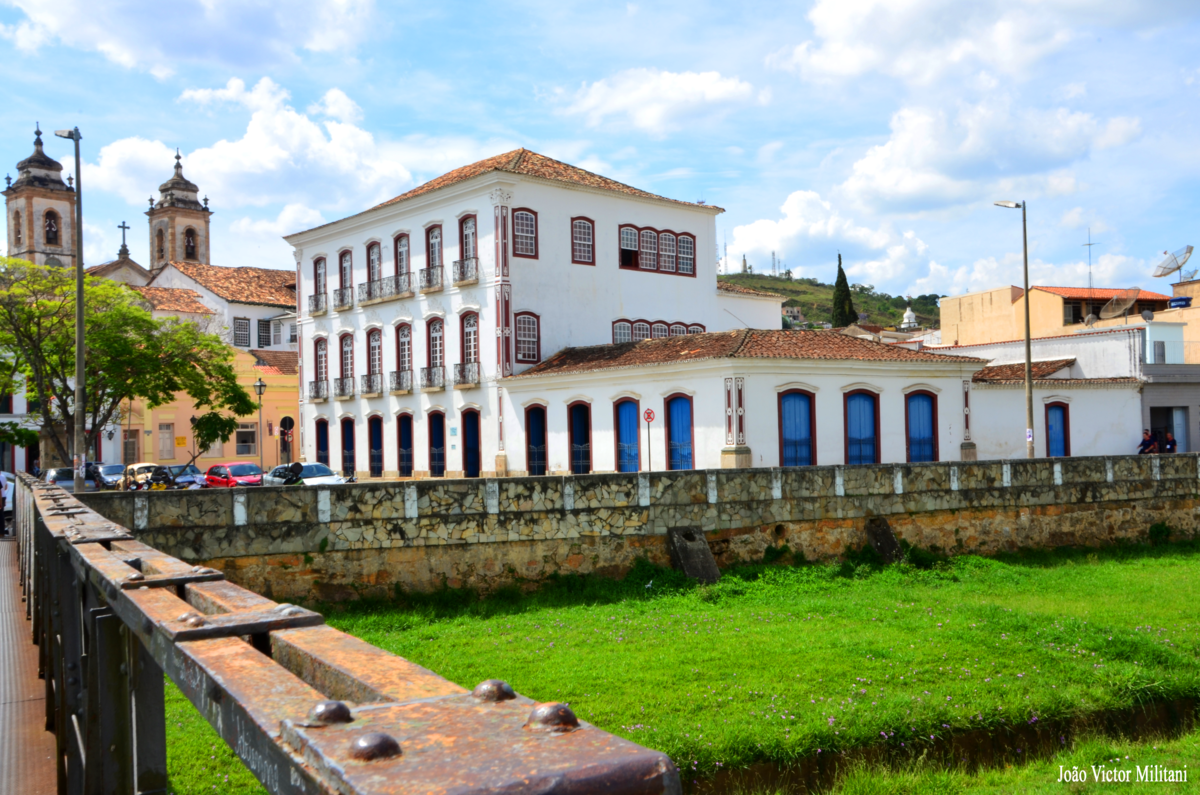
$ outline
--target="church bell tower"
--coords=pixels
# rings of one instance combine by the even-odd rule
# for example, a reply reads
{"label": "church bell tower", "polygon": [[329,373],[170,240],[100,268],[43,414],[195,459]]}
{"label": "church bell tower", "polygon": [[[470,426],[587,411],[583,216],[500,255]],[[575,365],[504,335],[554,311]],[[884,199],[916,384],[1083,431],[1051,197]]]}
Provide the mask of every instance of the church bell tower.
{"label": "church bell tower", "polygon": [[39,127],[35,131],[34,152],[17,164],[18,177],[14,182],[7,176],[5,188],[8,256],[44,265],[74,267],[75,199],[74,187],[63,182],[61,175],[62,165],[44,153]]}
{"label": "church bell tower", "polygon": [[201,202],[198,197],[199,188],[183,176],[180,155],[177,150],[174,175],[159,187],[160,197],[157,202],[151,197],[148,211],[150,242],[150,270],[155,273],[171,261],[194,262],[210,264],[209,242],[210,218],[212,211],[208,209],[207,197]]}

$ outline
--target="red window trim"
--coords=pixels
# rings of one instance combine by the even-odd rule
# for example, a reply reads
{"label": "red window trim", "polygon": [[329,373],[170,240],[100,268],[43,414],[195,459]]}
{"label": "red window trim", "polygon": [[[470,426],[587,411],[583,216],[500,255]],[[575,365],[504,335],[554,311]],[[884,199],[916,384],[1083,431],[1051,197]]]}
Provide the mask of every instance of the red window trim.
{"label": "red window trim", "polygon": [[351,359],[350,357],[351,369],[353,370],[355,350],[355,343],[353,333],[346,333],[338,336],[339,345],[338,349],[340,378],[353,377],[353,371],[349,376],[345,372],[345,359],[343,352],[344,340],[349,338],[351,342]]}
{"label": "red window trim", "polygon": [[[529,311],[514,312],[513,327],[514,361],[521,364],[532,363],[536,363],[541,361],[541,333],[540,314]],[[520,349],[519,342],[516,338],[518,323],[517,319],[523,316],[533,317],[537,323],[536,352],[536,358],[532,361],[520,358]]]}
{"label": "red window trim", "polygon": [[[618,225],[618,269],[629,272],[660,273],[669,276],[681,276],[687,278],[694,278],[698,275],[699,265],[699,259],[696,235],[689,233],[682,233],[669,229],[660,229],[652,227],[639,227],[633,224],[623,223]],[[621,267],[620,262],[620,231],[625,228],[634,229],[638,235],[640,252],[641,231],[653,231],[656,235],[671,234],[676,237],[676,266],[674,271],[663,271],[657,267],[653,270],[640,268],[640,262],[632,266]],[[692,239],[693,255],[693,266],[692,273],[682,273],[679,268],[678,239],[684,237]]]}
{"label": "red window trim", "polygon": [[[537,212],[527,207],[519,207],[512,210],[512,251],[514,257],[533,259],[538,259],[540,252],[540,222]],[[520,212],[527,212],[533,215],[535,231],[534,234],[534,252],[532,255],[526,254],[520,254],[516,252],[516,215]]]}
{"label": "red window trim", "polygon": [[324,424],[326,429],[325,431],[327,447],[325,453],[328,458],[331,452],[328,448],[329,440],[329,421],[325,418],[317,418],[314,423],[313,443],[314,445],[314,456],[319,463],[320,451],[317,442],[319,435],[318,431],[320,426]]}
{"label": "red window trim", "polygon": [[465,259],[465,222],[469,219],[475,220],[476,224],[476,257],[478,257],[479,249],[479,223],[476,214],[467,214],[458,219],[458,237],[459,255],[458,259]]}
{"label": "red window trim", "polygon": [[379,364],[382,369],[383,363],[383,345],[382,330],[377,328],[372,328],[367,331],[367,344],[366,349],[367,357],[367,365],[366,369],[368,375],[382,375],[382,370],[378,373],[372,372],[372,360],[370,348],[372,335],[379,334],[380,356]]}
{"label": "red window trim", "polygon": [[530,444],[528,416],[531,410],[540,409],[543,413],[544,417],[543,426],[545,437],[544,441],[546,448],[546,468],[545,475],[549,475],[549,449],[548,407],[540,403],[533,403],[524,407],[524,413],[525,459],[527,476],[529,473],[529,450]]}
{"label": "red window trim", "polygon": [[638,471],[641,471],[642,462],[641,458],[640,419],[641,415],[640,402],[633,398],[620,398],[613,402],[614,455],[614,471],[619,472],[620,458],[619,410],[621,404],[629,402],[635,404],[635,424],[637,428],[638,450]]}
{"label": "red window trim", "polygon": [[446,337],[446,330],[443,318],[434,317],[429,319],[426,323],[426,341],[427,367],[432,369],[432,357],[433,347],[432,328],[435,323],[442,323],[442,337],[441,341],[442,349],[443,369],[446,365],[445,347]]}
{"label": "red window trim", "polygon": [[[328,285],[328,265],[326,257],[318,257],[313,259],[313,264],[314,294],[322,294],[327,291]],[[318,263],[324,264],[325,280],[324,290],[318,291],[319,284],[318,283]]]}
{"label": "red window trim", "polygon": [[353,275],[353,255],[352,248],[348,247],[338,251],[337,261],[339,281],[339,289],[345,289],[354,285],[344,283],[344,272],[342,266],[342,259],[344,254],[350,254],[350,277],[352,283]]}
{"label": "red window trim", "polygon": [[413,338],[411,325],[407,323],[398,323],[395,328],[396,354],[396,370],[402,372],[403,365],[400,359],[401,346],[400,343],[400,334],[402,328],[409,328],[409,345],[410,359],[412,359],[413,347]]}
{"label": "red window trim", "polygon": [[328,338],[321,337],[314,340],[314,354],[313,365],[314,369],[313,374],[315,380],[319,375],[319,362],[322,349],[324,349],[325,355],[325,359],[326,379],[328,379],[329,372],[328,359]]}
{"label": "red window trim", "polygon": [[[597,258],[597,246],[596,225],[593,219],[583,216],[578,216],[570,218],[570,236],[571,258],[572,264],[579,264],[591,266],[595,266]],[[574,226],[577,221],[585,221],[591,226],[592,234],[592,261],[587,261],[579,260],[575,258],[574,240]]]}
{"label": "red window trim", "polygon": [[933,438],[934,446],[933,453],[935,462],[940,461],[939,421],[938,408],[938,396],[930,390],[917,389],[904,393],[905,421],[905,436],[906,462],[912,463],[909,442],[910,438],[909,431],[909,398],[916,395],[924,395],[932,398],[933,422]]}
{"label": "red window trim", "polygon": [[[444,255],[446,242],[444,232],[442,234],[441,244],[438,250],[438,261],[434,263],[430,261],[430,253],[431,249],[430,242],[430,238],[434,230],[442,231],[442,227],[439,223],[426,228],[425,233],[426,257],[426,268],[442,267],[444,262]],[[410,258],[411,256],[411,243],[410,245]]]}
{"label": "red window trim", "polygon": [[[393,237],[393,243],[394,275],[398,276],[411,271],[412,246],[410,237],[406,232]],[[402,239],[408,241],[408,256],[406,264],[407,270],[401,272],[400,268],[399,245]]]}
{"label": "red window trim", "polygon": [[784,440],[782,432],[782,398],[790,394],[798,394],[806,396],[810,402],[810,434],[812,455],[811,456],[811,466],[817,466],[817,438],[816,405],[815,394],[809,390],[799,389],[788,389],[779,393],[777,399],[777,421],[779,466],[783,467],[784,454],[783,449]]}
{"label": "red window trim", "polygon": [[641,323],[646,323],[651,329],[652,334],[654,324],[665,324],[668,328],[668,338],[671,326],[681,325],[690,330],[692,328],[700,328],[703,334],[706,330],[706,325],[697,323],[689,323],[682,321],[649,320],[641,318],[619,318],[611,321],[612,338],[613,344],[617,344],[615,341],[615,326],[619,323],[626,323],[630,324],[631,341],[637,341],[632,339],[632,333],[634,324]]}
{"label": "red window trim", "polygon": [[581,405],[586,406],[588,410],[588,456],[588,474],[594,473],[594,445],[592,444],[594,435],[592,405],[588,400],[577,400],[567,404],[568,441],[569,445],[568,470],[571,470],[573,462],[573,448],[575,444],[574,433],[574,425],[571,419],[571,413],[574,407]]}
{"label": "red window trim", "polygon": [[849,461],[848,412],[848,400],[851,395],[863,394],[871,396],[875,403],[874,419],[875,445],[875,464],[881,463],[882,441],[880,430],[880,404],[879,393],[866,389],[857,389],[844,393],[843,401],[844,463]]}
{"label": "red window trim", "polygon": [[477,358],[474,363],[481,363],[481,337],[479,323],[479,313],[474,311],[470,311],[460,314],[460,362],[464,363],[469,363],[467,357],[465,346],[466,340],[466,334],[465,323],[467,318],[473,316],[476,318],[476,354]]}
{"label": "red window trim", "polygon": [[696,422],[693,397],[683,393],[674,393],[664,397],[663,410],[665,431],[664,436],[664,449],[666,468],[670,471],[670,445],[671,434],[670,429],[670,415],[669,406],[672,400],[679,397],[685,398],[689,402],[691,419],[691,442],[693,471],[697,469],[696,450],[694,435]]}
{"label": "red window trim", "polygon": [[1064,411],[1064,457],[1071,457],[1070,432],[1070,419],[1069,404],[1063,401],[1054,401],[1044,405],[1044,429],[1046,457],[1050,459],[1049,420],[1049,411],[1051,407],[1062,407]]}
{"label": "red window trim", "polygon": [[[427,472],[430,477],[438,477],[445,478],[449,467],[446,465],[448,460],[448,445],[447,441],[448,435],[445,418],[446,414],[443,410],[435,409],[426,412],[427,459]],[[443,429],[443,473],[439,476],[432,475],[432,434],[428,431],[431,426],[431,421],[434,416],[441,416]]]}

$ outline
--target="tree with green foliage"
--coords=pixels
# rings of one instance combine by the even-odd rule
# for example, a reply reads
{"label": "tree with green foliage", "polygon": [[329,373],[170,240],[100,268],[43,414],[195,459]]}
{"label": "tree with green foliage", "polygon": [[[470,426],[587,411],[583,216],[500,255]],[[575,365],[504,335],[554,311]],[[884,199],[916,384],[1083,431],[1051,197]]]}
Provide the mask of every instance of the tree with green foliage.
{"label": "tree with green foliage", "polygon": [[847,326],[858,321],[857,311],[854,306],[849,285],[842,264],[842,258],[839,252],[837,276],[834,287],[832,302],[832,324],[836,329]]}
{"label": "tree with green foliage", "polygon": [[13,365],[7,374],[0,374],[0,387],[10,392],[24,389],[40,421],[42,429],[63,461],[73,459],[75,411],[85,412],[85,449],[95,449],[97,438],[120,413],[120,404],[126,400],[142,399],[151,410],[186,394],[199,412],[192,430],[199,450],[230,438],[238,427],[237,417],[253,414],[257,404],[238,382],[233,364],[234,351],[217,335],[203,332],[194,322],[171,318],[156,320],[140,296],[121,283],[88,277],[84,286],[86,347],[84,405],[74,406],[75,340],[75,278],[73,270],[35,265],[22,260],[0,257],[0,357]]}

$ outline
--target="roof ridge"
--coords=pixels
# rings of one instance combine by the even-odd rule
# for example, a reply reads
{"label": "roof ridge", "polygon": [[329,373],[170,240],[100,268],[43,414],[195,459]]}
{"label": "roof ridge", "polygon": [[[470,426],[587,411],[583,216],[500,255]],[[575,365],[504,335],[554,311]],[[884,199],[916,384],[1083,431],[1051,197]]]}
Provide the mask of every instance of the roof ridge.
{"label": "roof ridge", "polygon": [[727,356],[731,358],[737,358],[740,352],[745,346],[750,336],[754,330],[748,327],[740,331],[742,335],[735,348]]}

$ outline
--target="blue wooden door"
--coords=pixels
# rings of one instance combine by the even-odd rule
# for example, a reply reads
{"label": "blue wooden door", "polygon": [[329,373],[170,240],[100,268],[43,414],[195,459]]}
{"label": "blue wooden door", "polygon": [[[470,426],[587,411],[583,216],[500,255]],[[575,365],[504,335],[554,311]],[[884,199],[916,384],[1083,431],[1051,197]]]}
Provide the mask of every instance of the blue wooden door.
{"label": "blue wooden door", "polygon": [[934,422],[933,399],[930,395],[914,394],[907,397],[908,457],[909,462],[931,462],[936,460],[934,433]]}
{"label": "blue wooden door", "polygon": [[342,471],[344,476],[349,477],[353,476],[355,472],[355,442],[354,423],[352,419],[347,418],[341,421],[342,448]]}
{"label": "blue wooden door", "polygon": [[640,468],[639,420],[637,406],[633,400],[627,400],[618,404],[617,408],[618,440],[618,472],[637,472]]}
{"label": "blue wooden door", "polygon": [[476,411],[463,412],[462,418],[463,434],[463,456],[464,476],[471,478],[479,477],[481,468],[480,425],[480,414]]}
{"label": "blue wooden door", "polygon": [[1052,457],[1059,457],[1067,455],[1066,409],[1060,405],[1052,405],[1047,408],[1047,426],[1048,454]]}
{"label": "blue wooden door", "polygon": [[668,404],[669,466],[670,470],[689,470],[693,468],[692,429],[692,410],[691,401],[685,397],[680,396],[671,399]]}
{"label": "blue wooden door", "polygon": [[398,418],[399,425],[398,429],[399,455],[399,474],[403,477],[411,477],[413,473],[413,425],[411,415],[404,414]]}
{"label": "blue wooden door", "polygon": [[871,395],[859,393],[848,396],[846,402],[848,455],[847,464],[873,464],[877,462],[876,415],[876,398]]}
{"label": "blue wooden door", "polygon": [[316,423],[316,453],[317,461],[328,466],[329,464],[329,435],[328,422],[321,420]]}
{"label": "blue wooden door", "polygon": [[383,421],[381,417],[372,417],[368,420],[369,458],[370,476],[375,477],[381,477],[383,473]]}
{"label": "blue wooden door", "polygon": [[528,409],[526,415],[527,455],[527,470],[530,475],[546,475],[546,416],[544,408],[537,405]]}
{"label": "blue wooden door", "polygon": [[445,473],[445,434],[444,415],[435,412],[428,415],[428,420],[430,467],[430,476],[435,477],[443,477]]}
{"label": "blue wooden door", "polygon": [[590,407],[585,404],[578,404],[570,407],[571,445],[571,470],[573,474],[588,474],[591,470],[590,425]]}
{"label": "blue wooden door", "polygon": [[811,396],[799,393],[789,393],[782,396],[780,402],[782,445],[782,466],[807,466],[813,464],[812,435],[812,413]]}

